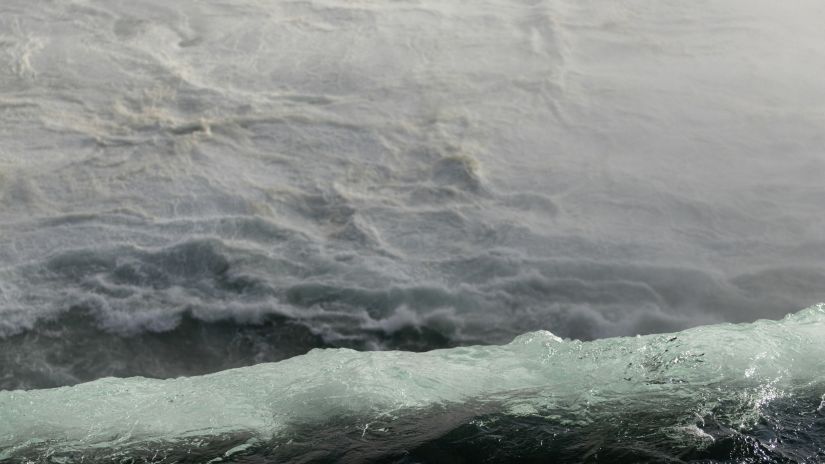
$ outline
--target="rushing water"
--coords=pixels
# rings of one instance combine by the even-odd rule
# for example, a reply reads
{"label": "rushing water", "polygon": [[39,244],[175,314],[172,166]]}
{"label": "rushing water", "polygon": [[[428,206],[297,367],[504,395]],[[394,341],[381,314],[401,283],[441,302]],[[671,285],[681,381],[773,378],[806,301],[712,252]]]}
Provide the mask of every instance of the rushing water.
{"label": "rushing water", "polygon": [[[0,460],[81,461],[336,461],[687,461],[822,462],[823,315],[818,303],[825,300],[825,32],[825,4],[818,0],[795,0],[793,9],[772,0],[477,0],[180,0],[1,0],[0,5]],[[781,317],[810,306],[783,322],[727,325]]]}
{"label": "rushing water", "polygon": [[475,346],[416,353],[398,351],[360,352],[346,349],[318,350],[277,363],[256,365],[202,376],[164,380],[107,378],[72,387],[0,393],[0,448],[7,449],[0,459],[81,462],[85,459],[167,462],[202,462],[217,458],[233,462],[286,461],[365,461],[420,462],[555,459],[602,461],[678,461],[684,459],[720,458],[743,462],[817,462],[825,458],[825,305],[821,304],[778,321],[706,326],[673,334],[604,339],[591,342],[565,341],[548,332],[530,332],[503,346]]}

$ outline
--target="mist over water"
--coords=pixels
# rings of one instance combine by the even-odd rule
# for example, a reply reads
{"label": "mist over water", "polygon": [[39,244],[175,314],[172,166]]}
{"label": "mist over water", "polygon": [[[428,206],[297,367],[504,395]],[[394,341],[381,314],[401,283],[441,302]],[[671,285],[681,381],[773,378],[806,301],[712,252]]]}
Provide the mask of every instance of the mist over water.
{"label": "mist over water", "polygon": [[[825,300],[825,41],[825,3],[801,0],[790,6],[765,0],[596,2],[591,0],[203,1],[4,0],[0,4],[0,390],[56,388],[108,377],[175,378],[294,358],[316,348],[420,351],[476,345],[502,345],[527,332],[546,330],[560,337],[580,340],[674,332],[697,326],[780,318]],[[494,407],[485,411],[509,424],[507,414]],[[464,434],[460,420],[445,429]]]}

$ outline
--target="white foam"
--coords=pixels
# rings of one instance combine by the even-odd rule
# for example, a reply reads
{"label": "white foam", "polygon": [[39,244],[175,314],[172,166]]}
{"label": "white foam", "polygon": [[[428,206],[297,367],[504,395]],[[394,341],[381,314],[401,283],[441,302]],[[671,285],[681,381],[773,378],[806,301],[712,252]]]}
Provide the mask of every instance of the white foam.
{"label": "white foam", "polygon": [[[238,311],[311,315],[350,315],[338,325],[320,317],[313,329],[333,336],[357,337],[359,331],[438,323],[427,316],[451,307],[458,340],[502,342],[521,332],[545,328],[565,336],[591,338],[677,330],[700,324],[774,317],[824,299],[825,164],[822,157],[825,57],[821,1],[797,0],[791,10],[772,0],[734,0],[701,3],[672,0],[617,1],[608,6],[596,0],[480,0],[471,7],[454,0],[247,2],[138,0],[124,3],[1,1],[0,12],[0,82],[0,287],[21,289],[0,297],[0,337],[23,330],[87,301],[111,331],[167,330],[185,310],[211,320]],[[208,289],[216,279],[178,279],[176,290],[136,285],[133,296],[120,298],[111,280],[117,266],[60,274],[49,268],[50,260],[78,250],[98,256],[119,252],[145,257],[209,239],[236,275],[257,279],[261,293]],[[372,308],[335,300],[296,307],[285,295],[306,282],[389,301],[401,289],[439,288],[441,301],[423,292]]]}

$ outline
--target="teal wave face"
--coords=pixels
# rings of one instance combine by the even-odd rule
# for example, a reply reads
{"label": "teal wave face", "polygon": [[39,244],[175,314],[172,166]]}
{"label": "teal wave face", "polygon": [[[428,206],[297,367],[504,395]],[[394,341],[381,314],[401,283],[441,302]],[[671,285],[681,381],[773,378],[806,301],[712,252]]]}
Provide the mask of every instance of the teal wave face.
{"label": "teal wave face", "polygon": [[[360,352],[343,349],[315,350],[279,363],[263,364],[196,377],[165,380],[108,378],[71,387],[42,390],[0,392],[0,460],[57,458],[70,461],[129,456],[165,456],[171,463],[184,449],[209,459],[254,454],[317,457],[313,441],[323,438],[326,457],[384,459],[427,448],[456,434],[484,442],[485,430],[521,430],[554,450],[552,437],[584,442],[566,447],[584,454],[594,434],[623,444],[639,441],[672,457],[709,450],[729,455],[764,448],[769,451],[782,444],[753,434],[763,426],[796,418],[797,429],[809,418],[813,427],[823,427],[825,383],[825,305],[817,305],[777,321],[705,326],[673,334],[606,339],[590,342],[568,341],[544,331],[525,334],[502,346],[473,346],[420,353],[400,352]],[[720,437],[742,435],[750,445],[719,449]],[[807,440],[814,460],[816,441]]]}

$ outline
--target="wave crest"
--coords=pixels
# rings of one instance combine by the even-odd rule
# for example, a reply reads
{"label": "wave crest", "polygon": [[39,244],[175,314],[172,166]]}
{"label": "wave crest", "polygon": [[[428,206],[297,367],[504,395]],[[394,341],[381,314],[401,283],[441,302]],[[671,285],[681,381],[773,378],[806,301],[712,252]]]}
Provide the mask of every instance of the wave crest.
{"label": "wave crest", "polygon": [[[545,331],[521,335],[508,345],[463,347],[422,353],[398,352],[361,352],[345,349],[317,349],[281,362],[230,370],[199,377],[164,380],[108,378],[76,386],[45,390],[0,392],[0,409],[5,413],[0,428],[0,458],[29,457],[48,452],[78,460],[88,450],[127,453],[158,447],[192,446],[193,440],[204,445],[237,441],[240,436],[258,450],[287,443],[299,430],[337,426],[339,442],[330,443],[327,449],[347,449],[347,428],[360,423],[366,431],[372,423],[410,427],[403,439],[419,443],[434,438],[426,420],[417,420],[420,415],[441,417],[444,433],[458,429],[484,415],[508,418],[532,417],[550,426],[585,428],[621,417],[626,437],[649,440],[649,421],[669,424],[657,432],[657,439],[672,447],[694,447],[716,428],[745,431],[761,422],[778,420],[765,412],[782,404],[782,413],[801,417],[815,410],[825,391],[825,305],[817,305],[779,321],[762,320],[751,324],[723,324],[696,328],[674,334],[606,339],[591,342],[567,341]],[[393,443],[393,434],[385,434],[385,449],[394,452],[411,444]]]}

